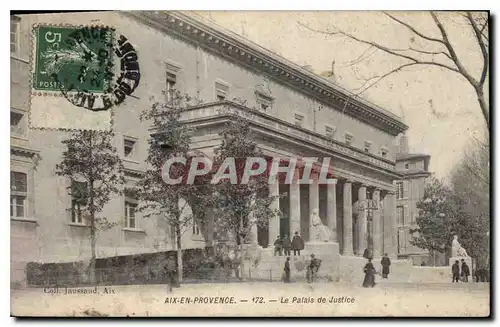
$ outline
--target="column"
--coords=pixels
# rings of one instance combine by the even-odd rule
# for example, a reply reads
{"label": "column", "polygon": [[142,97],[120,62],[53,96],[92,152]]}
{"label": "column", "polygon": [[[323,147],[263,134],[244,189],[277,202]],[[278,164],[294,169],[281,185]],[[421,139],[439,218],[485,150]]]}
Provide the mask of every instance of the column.
{"label": "column", "polygon": [[384,228],[383,232],[384,236],[384,252],[393,258],[397,256],[397,233],[396,210],[396,201],[394,192],[388,192],[384,198],[384,220],[383,224]]}
{"label": "column", "polygon": [[372,228],[373,252],[373,257],[380,257],[382,254],[382,232],[381,234],[382,228],[381,218],[380,197],[380,190],[376,188],[373,192],[372,199],[377,208],[373,210],[372,219]]}
{"label": "column", "polygon": [[312,225],[313,225],[312,221],[311,221],[314,210],[316,210],[316,213],[319,217],[319,193],[318,176],[316,175],[311,174],[312,184],[309,185],[309,241],[316,241],[316,235],[313,235]]}
{"label": "column", "polygon": [[352,219],[352,185],[351,181],[345,181],[343,187],[343,255],[352,255],[353,251]]}
{"label": "column", "polygon": [[336,192],[336,184],[327,184],[327,224],[329,229],[331,233],[331,242],[337,242],[337,223]]}
{"label": "column", "polygon": [[[268,227],[269,247],[272,247],[276,238],[280,231],[280,225],[279,215],[275,215],[274,217],[271,217],[268,223]],[[271,203],[270,208],[272,210],[279,210],[279,197],[278,199],[279,191],[279,180],[277,177],[274,182],[269,185],[270,196],[275,198],[273,202]]]}
{"label": "column", "polygon": [[290,185],[289,200],[290,230],[288,234],[289,236],[293,236],[296,230],[300,233],[300,185],[298,181],[298,174],[294,174],[293,182]]}
{"label": "column", "polygon": [[358,256],[362,256],[364,251],[367,247],[367,224],[368,204],[366,200],[366,185],[362,184],[359,188],[358,193],[358,209],[357,207],[358,213],[358,237],[357,252]]}

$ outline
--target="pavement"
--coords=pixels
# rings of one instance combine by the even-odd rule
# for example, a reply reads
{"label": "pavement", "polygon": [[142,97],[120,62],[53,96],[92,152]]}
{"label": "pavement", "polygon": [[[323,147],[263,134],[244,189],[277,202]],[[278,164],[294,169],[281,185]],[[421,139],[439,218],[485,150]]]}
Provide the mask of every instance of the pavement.
{"label": "pavement", "polygon": [[66,294],[65,287],[60,287],[57,294],[55,288],[30,288],[11,291],[11,314],[15,316],[128,316],[133,317],[156,316],[193,317],[197,316],[210,317],[249,317],[253,316],[292,317],[350,317],[354,316],[369,317],[373,316],[414,317],[487,317],[490,313],[490,283],[408,283],[379,280],[375,288],[364,288],[356,284],[318,282],[313,284],[298,282],[288,284],[277,282],[260,282],[183,284],[169,293],[165,285],[128,285],[68,288],[72,294]]}

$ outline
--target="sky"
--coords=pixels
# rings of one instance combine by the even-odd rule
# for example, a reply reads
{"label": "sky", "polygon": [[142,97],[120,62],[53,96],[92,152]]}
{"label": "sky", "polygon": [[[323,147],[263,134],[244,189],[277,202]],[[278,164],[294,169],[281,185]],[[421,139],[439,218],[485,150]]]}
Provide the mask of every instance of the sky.
{"label": "sky", "polygon": [[[363,39],[376,42],[391,48],[404,49],[413,48],[436,52],[442,51],[441,47],[414,36],[409,30],[390,19],[381,12],[289,11],[206,11],[196,13],[302,66],[310,65],[315,73],[330,71],[334,60],[336,83],[354,92],[359,92],[368,78],[386,73],[405,61],[381,52],[340,35],[329,35],[315,31],[331,31],[336,27]],[[440,68],[425,66],[417,66],[394,74],[367,89],[360,96],[400,116],[409,127],[408,133],[410,152],[425,153],[431,155],[429,170],[437,177],[446,180],[454,165],[460,161],[464,149],[474,138],[480,138],[485,134],[486,128],[475,93],[471,85],[460,75]],[[463,64],[475,76],[479,76],[482,66],[479,48],[463,19],[454,12],[440,13],[440,17]],[[424,34],[435,37],[441,37],[428,12],[393,12],[395,16],[411,24]],[[450,63],[446,57],[439,55],[435,60],[444,63]],[[356,59],[364,53],[368,58]],[[307,29],[304,25],[314,30]]]}

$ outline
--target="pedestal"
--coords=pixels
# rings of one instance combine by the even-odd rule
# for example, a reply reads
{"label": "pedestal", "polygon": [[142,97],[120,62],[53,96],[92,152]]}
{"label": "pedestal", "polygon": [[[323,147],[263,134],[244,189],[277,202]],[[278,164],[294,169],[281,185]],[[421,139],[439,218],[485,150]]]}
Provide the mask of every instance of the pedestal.
{"label": "pedestal", "polygon": [[307,256],[306,260],[310,260],[310,254],[314,254],[316,258],[322,260],[321,266],[318,273],[318,277],[330,279],[336,281],[338,274],[340,257],[339,250],[339,244],[335,242],[307,242],[305,245],[305,249]]}

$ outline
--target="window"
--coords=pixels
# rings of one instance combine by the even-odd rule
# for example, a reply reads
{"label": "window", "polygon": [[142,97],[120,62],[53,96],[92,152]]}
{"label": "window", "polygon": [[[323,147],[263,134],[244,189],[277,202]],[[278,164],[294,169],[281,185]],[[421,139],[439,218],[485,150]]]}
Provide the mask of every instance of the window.
{"label": "window", "polygon": [[260,92],[256,92],[256,101],[260,109],[266,111],[271,108],[274,101],[273,97],[270,97],[272,96]]}
{"label": "window", "polygon": [[405,163],[405,169],[409,169],[409,163]]}
{"label": "window", "polygon": [[405,231],[403,230],[399,230],[398,233],[398,253],[406,253],[406,242]]}
{"label": "window", "polygon": [[217,101],[223,101],[227,98],[229,87],[228,85],[222,82],[217,81],[216,83],[215,81],[215,87],[216,97]]}
{"label": "window", "polygon": [[364,144],[364,151],[367,153],[369,153],[371,149],[372,142],[368,141],[365,141]]}
{"label": "window", "polygon": [[87,183],[83,182],[72,181],[71,186],[71,223],[82,224],[84,223],[83,219],[87,203],[88,195]]}
{"label": "window", "polygon": [[136,141],[132,139],[128,138],[125,138],[124,141],[124,156],[128,158],[132,157],[134,154],[135,147]]}
{"label": "window", "polygon": [[179,88],[178,81],[179,73],[181,69],[179,65],[175,63],[171,62],[167,60],[165,63],[166,75],[166,88],[165,92],[167,105],[174,105],[175,96],[176,92]]}
{"label": "window", "polygon": [[24,116],[22,113],[14,111],[11,110],[10,114],[10,118],[11,134],[22,135],[26,134],[25,133],[25,123]]}
{"label": "window", "polygon": [[381,156],[384,158],[386,158],[388,153],[388,150],[386,148],[382,148],[381,151]]}
{"label": "window", "polygon": [[304,118],[304,115],[296,113],[294,115],[295,126],[300,127],[302,127]]}
{"label": "window", "polygon": [[137,221],[136,212],[137,214],[138,201],[133,191],[129,190],[125,190],[125,226],[126,228],[135,229],[137,228]]}
{"label": "window", "polygon": [[175,88],[177,76],[173,73],[169,72],[167,72],[166,91],[166,99],[168,104],[172,104],[175,94]]}
{"label": "window", "polygon": [[403,191],[404,191],[403,185],[403,181],[400,181],[396,182],[396,198],[399,199],[403,199],[404,197]]}
{"label": "window", "polygon": [[397,222],[399,226],[403,226],[404,224],[404,215],[405,213],[404,206],[398,206],[397,209]]}
{"label": "window", "polygon": [[348,145],[352,145],[353,137],[353,135],[349,133],[345,133],[345,144]]}
{"label": "window", "polygon": [[19,43],[20,45],[19,34],[20,18],[15,16],[11,16],[10,23],[11,23],[10,40],[10,49],[11,53],[18,53],[19,51]]}
{"label": "window", "polygon": [[325,125],[325,134],[328,138],[333,139],[335,134],[336,129],[334,129],[336,128],[331,126]]}
{"label": "window", "polygon": [[26,210],[27,188],[27,174],[19,172],[15,172],[11,171],[11,182],[10,211],[10,216],[15,218],[24,217],[26,216]]}
{"label": "window", "polygon": [[193,219],[192,231],[193,235],[199,235],[200,233],[199,225],[198,224],[194,218]]}

